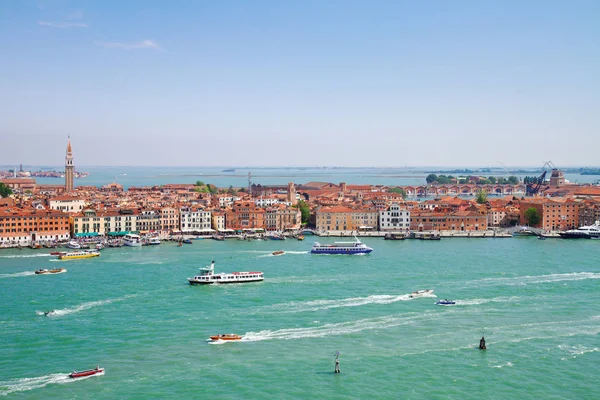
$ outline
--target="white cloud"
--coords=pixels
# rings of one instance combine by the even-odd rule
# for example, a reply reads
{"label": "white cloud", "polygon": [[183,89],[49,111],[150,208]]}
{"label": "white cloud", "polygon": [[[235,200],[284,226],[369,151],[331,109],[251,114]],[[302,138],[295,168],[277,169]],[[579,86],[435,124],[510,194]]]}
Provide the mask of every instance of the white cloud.
{"label": "white cloud", "polygon": [[132,49],[147,49],[162,50],[162,47],[152,40],[143,40],[145,41],[128,43],[120,42],[95,42],[96,45],[107,48]]}
{"label": "white cloud", "polygon": [[57,22],[39,21],[38,24],[42,26],[44,26],[56,28],[86,28],[89,26],[85,23],[77,22]]}

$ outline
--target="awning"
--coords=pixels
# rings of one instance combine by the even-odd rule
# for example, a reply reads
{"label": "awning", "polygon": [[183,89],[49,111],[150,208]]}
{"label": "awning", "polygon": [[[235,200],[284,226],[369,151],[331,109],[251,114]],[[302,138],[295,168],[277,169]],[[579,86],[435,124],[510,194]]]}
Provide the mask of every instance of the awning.
{"label": "awning", "polygon": [[359,229],[374,229],[373,227],[369,226],[360,226]]}
{"label": "awning", "polygon": [[221,229],[220,232],[234,232],[234,230],[232,229],[227,228],[225,229]]}
{"label": "awning", "polygon": [[109,231],[108,236],[124,236],[130,233],[129,231],[120,231],[118,232],[110,232]]}
{"label": "awning", "polygon": [[198,230],[198,232],[213,232],[216,230],[209,228],[206,228]]}
{"label": "awning", "polygon": [[97,232],[84,232],[80,233],[76,233],[75,236],[78,237],[92,237],[97,236],[100,234]]}

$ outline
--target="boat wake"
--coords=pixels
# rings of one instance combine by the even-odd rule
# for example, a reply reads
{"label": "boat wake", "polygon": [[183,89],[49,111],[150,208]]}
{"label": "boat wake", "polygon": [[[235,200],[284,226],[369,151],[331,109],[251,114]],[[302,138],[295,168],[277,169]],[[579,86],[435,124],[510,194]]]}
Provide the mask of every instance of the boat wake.
{"label": "boat wake", "polygon": [[332,324],[328,324],[317,327],[284,329],[278,330],[265,330],[258,332],[249,332],[244,335],[241,341],[260,341],[277,339],[284,340],[333,336],[343,335],[368,330],[376,330],[385,329],[402,325],[406,325],[413,324],[427,316],[421,314],[411,313],[409,314],[394,316],[386,316]]}
{"label": "boat wake", "polygon": [[511,286],[528,285],[542,283],[549,283],[567,281],[574,281],[590,279],[600,279],[600,273],[586,272],[575,272],[577,273],[553,274],[534,276],[520,276],[508,278],[487,278],[479,280],[467,282],[468,286],[482,286],[505,285]]}
{"label": "boat wake", "polygon": [[[89,378],[89,377],[75,379],[69,378],[68,373],[58,373],[44,376],[29,378],[22,378],[5,381],[0,381],[0,395],[5,396],[16,392],[20,392],[38,389],[53,384],[61,384],[74,382],[82,379]],[[103,375],[103,373],[95,375]]]}
{"label": "boat wake", "polygon": [[517,296],[512,296],[510,297],[498,297],[489,299],[475,298],[477,299],[456,300],[452,300],[455,301],[457,306],[464,306],[477,305],[489,303],[504,303],[516,301],[521,298]]}
{"label": "boat wake", "polygon": [[580,345],[573,346],[565,345],[559,345],[558,348],[563,351],[569,354],[569,357],[564,357],[560,359],[564,361],[571,358],[577,358],[577,356],[582,355],[588,353],[597,352],[600,350],[597,347],[591,348]]}
{"label": "boat wake", "polygon": [[276,304],[262,308],[261,311],[269,311],[283,313],[290,313],[316,311],[344,307],[355,307],[373,304],[388,304],[397,302],[415,300],[407,294],[402,295],[373,295],[365,297],[348,298],[337,300],[316,300],[304,302],[292,302]]}
{"label": "boat wake", "polygon": [[45,257],[49,257],[52,255],[48,253],[43,253],[45,254],[36,254],[16,255],[6,255],[0,256],[0,258],[7,258],[11,259],[20,258],[28,258]]}
{"label": "boat wake", "polygon": [[10,278],[28,276],[35,275],[35,272],[33,271],[25,271],[23,272],[16,273],[10,274],[0,274],[0,279],[6,278]]}
{"label": "boat wake", "polygon": [[[102,300],[98,301],[86,302],[74,307],[61,309],[53,310],[46,315],[49,317],[58,317],[66,315],[71,314],[77,313],[88,309],[105,305],[120,301],[122,301],[135,296],[136,295],[130,295],[121,298]],[[36,311],[36,315],[45,315],[44,311]]]}

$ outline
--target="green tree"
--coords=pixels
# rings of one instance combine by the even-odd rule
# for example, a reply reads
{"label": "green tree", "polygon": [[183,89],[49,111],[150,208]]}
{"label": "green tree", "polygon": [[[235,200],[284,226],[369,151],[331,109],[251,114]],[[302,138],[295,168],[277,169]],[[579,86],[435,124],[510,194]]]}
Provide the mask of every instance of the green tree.
{"label": "green tree", "polygon": [[301,222],[304,224],[308,223],[310,218],[310,208],[308,204],[304,201],[303,200],[299,200],[298,202],[298,206],[300,210],[302,215],[301,218]]}
{"label": "green tree", "polygon": [[407,195],[406,191],[402,188],[400,187],[389,188],[389,192],[394,193],[401,194],[402,198],[405,199]]}
{"label": "green tree", "polygon": [[496,177],[491,176],[487,178],[489,179],[487,180],[489,180],[491,184],[495,184],[497,181]]}
{"label": "green tree", "polygon": [[206,186],[211,194],[215,194],[218,193],[218,188],[215,186],[211,184],[206,184]]}
{"label": "green tree", "polygon": [[426,178],[426,182],[430,184],[437,181],[438,178],[437,175],[433,174],[429,174]]}
{"label": "green tree", "polygon": [[525,209],[524,216],[526,221],[529,226],[533,226],[534,227],[538,225],[541,219],[541,217],[537,209],[533,207],[531,207],[526,210]]}
{"label": "green tree", "polygon": [[196,181],[195,185],[198,186],[205,186],[205,183],[202,181]]}
{"label": "green tree", "polygon": [[468,182],[467,178],[463,178],[459,179],[459,184],[467,184]]}
{"label": "green tree", "polygon": [[499,177],[497,180],[497,183],[500,184],[507,184],[508,182],[507,178],[503,177]]}
{"label": "green tree", "polygon": [[229,189],[227,190],[227,194],[228,193],[233,196],[237,195],[237,191],[234,189],[232,185],[230,185]]}
{"label": "green tree", "polygon": [[5,198],[12,194],[13,194],[12,190],[6,185],[5,184],[0,182],[0,196],[3,198]]}
{"label": "green tree", "polygon": [[477,196],[476,200],[478,204],[485,204],[487,201],[487,195],[483,190],[479,190],[477,194]]}
{"label": "green tree", "polygon": [[515,176],[509,176],[508,179],[508,183],[515,185],[519,183],[519,179]]}

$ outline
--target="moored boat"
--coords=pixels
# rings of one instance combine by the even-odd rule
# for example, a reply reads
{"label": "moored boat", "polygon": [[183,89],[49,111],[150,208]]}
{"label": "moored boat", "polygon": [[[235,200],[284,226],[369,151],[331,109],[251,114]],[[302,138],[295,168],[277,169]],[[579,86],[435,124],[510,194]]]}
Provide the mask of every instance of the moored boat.
{"label": "moored boat", "polygon": [[235,283],[243,283],[263,281],[264,280],[264,276],[262,272],[243,272],[221,273],[214,273],[214,259],[209,267],[199,268],[200,273],[192,278],[188,278],[188,282],[192,285],[220,284]]}
{"label": "moored boat", "polygon": [[61,260],[82,259],[87,258],[91,258],[100,256],[100,252],[99,252],[95,250],[83,250],[85,251],[81,251],[66,253],[58,255],[58,259]]}
{"label": "moored boat", "polygon": [[80,249],[81,247],[81,246],[77,241],[73,240],[71,240],[70,242],[69,240],[67,247],[71,249]]}
{"label": "moored boat", "polygon": [[210,336],[211,341],[217,341],[221,340],[226,341],[232,341],[241,340],[242,336],[241,335],[233,334],[220,334],[218,335]]}
{"label": "moored boat", "polygon": [[405,235],[404,235],[400,233],[386,233],[384,237],[385,240],[404,240],[406,239]]}
{"label": "moored boat", "polygon": [[191,244],[193,243],[191,239],[187,238],[189,239],[184,239],[182,242],[185,244]]}
{"label": "moored boat", "polygon": [[299,235],[298,237],[297,235],[297,240],[301,241],[305,239],[305,236],[303,235]]}
{"label": "moored boat", "polygon": [[94,375],[103,374],[104,372],[104,368],[100,368],[98,365],[96,368],[82,371],[76,371],[76,370],[69,374],[69,378],[79,378],[86,377]]}
{"label": "moored boat", "polygon": [[136,234],[126,234],[123,238],[123,243],[125,246],[134,247],[141,247],[142,245],[142,240],[140,236]]}
{"label": "moored boat", "polygon": [[55,274],[67,272],[68,271],[64,268],[58,268],[56,269],[49,269],[51,270],[45,269],[40,269],[35,271],[35,274]]}
{"label": "moored boat", "polygon": [[355,242],[335,242],[332,244],[327,245],[323,245],[318,242],[314,243],[311,249],[311,253],[316,254],[368,254],[374,250],[363,243],[355,236]]}
{"label": "moored boat", "polygon": [[568,238],[577,239],[581,238],[590,239],[596,239],[600,238],[600,221],[596,221],[593,225],[587,226],[582,226],[576,229],[568,230],[564,232],[560,232],[559,235],[563,238]]}

